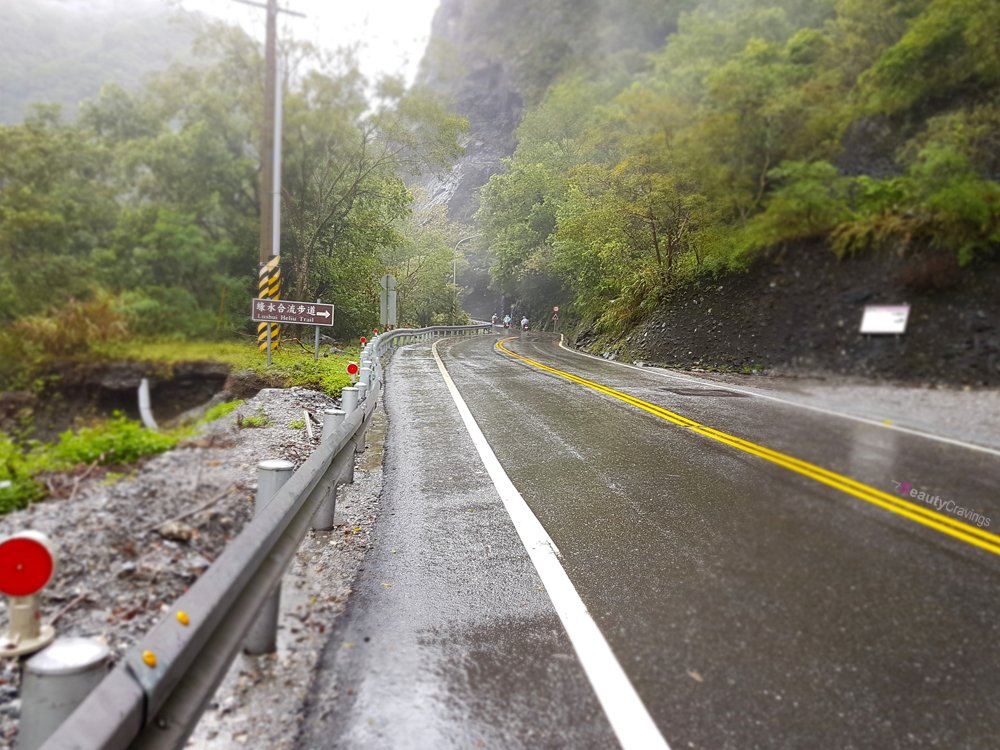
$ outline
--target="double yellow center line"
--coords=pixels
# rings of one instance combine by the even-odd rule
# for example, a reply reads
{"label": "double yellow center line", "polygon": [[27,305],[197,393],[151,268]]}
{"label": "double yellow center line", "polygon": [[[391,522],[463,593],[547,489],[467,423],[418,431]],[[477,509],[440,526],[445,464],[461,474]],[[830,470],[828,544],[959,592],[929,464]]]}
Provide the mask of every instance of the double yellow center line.
{"label": "double yellow center line", "polygon": [[927,527],[1000,556],[1000,537],[964,522],[944,516],[858,481],[816,465],[701,424],[671,411],[587,379],[551,367],[512,351],[503,344],[511,339],[504,339],[496,344],[498,350],[512,358],[544,371],[617,399],[688,430],[754,455]]}

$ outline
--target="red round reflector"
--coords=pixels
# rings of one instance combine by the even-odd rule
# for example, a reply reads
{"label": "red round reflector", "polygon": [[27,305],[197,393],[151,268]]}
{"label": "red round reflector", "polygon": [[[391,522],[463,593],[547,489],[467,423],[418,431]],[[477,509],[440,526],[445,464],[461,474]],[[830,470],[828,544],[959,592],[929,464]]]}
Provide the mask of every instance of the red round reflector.
{"label": "red round reflector", "polygon": [[0,544],[0,593],[10,596],[20,597],[34,594],[41,590],[51,579],[54,568],[54,560],[48,548],[38,540],[18,535]]}

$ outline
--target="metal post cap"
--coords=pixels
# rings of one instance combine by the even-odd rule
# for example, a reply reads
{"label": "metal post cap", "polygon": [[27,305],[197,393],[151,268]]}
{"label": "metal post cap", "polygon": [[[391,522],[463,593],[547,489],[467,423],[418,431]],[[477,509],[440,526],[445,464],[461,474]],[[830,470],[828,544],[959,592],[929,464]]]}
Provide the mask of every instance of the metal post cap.
{"label": "metal post cap", "polygon": [[290,470],[294,469],[294,464],[290,461],[282,459],[261,460],[258,464],[258,469],[270,471],[277,471]]}
{"label": "metal post cap", "polygon": [[55,640],[50,646],[32,657],[26,663],[26,670],[41,676],[57,676],[77,674],[92,669],[94,665],[109,660],[112,653],[106,645],[89,638],[68,637]]}

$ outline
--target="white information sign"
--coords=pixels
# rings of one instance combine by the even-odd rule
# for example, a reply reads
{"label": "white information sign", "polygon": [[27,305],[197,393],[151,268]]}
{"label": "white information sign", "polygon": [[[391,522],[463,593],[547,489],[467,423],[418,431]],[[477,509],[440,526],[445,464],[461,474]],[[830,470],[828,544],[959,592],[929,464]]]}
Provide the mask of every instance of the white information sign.
{"label": "white information sign", "polygon": [[899,305],[889,306],[869,305],[865,307],[860,330],[861,334],[900,334],[905,333],[910,309],[909,305]]}
{"label": "white information sign", "polygon": [[319,326],[332,326],[334,322],[334,305],[330,304],[255,298],[252,302],[252,309],[251,320],[259,322],[272,322]]}

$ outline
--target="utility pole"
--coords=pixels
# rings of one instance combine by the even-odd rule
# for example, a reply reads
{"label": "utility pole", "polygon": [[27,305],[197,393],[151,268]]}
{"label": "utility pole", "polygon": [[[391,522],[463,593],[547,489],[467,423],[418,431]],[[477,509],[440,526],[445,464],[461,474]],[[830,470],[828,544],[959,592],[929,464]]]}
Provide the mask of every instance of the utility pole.
{"label": "utility pole", "polygon": [[457,317],[458,303],[457,296],[458,292],[457,287],[457,264],[458,250],[461,245],[468,240],[474,239],[482,236],[482,233],[475,233],[459,239],[453,248],[453,273],[452,277],[453,295],[451,311],[451,324],[454,325]]}
{"label": "utility pole", "polygon": [[[279,12],[301,17],[306,15],[278,7],[277,0],[267,0],[266,4],[249,0],[235,0],[240,3],[266,9],[264,120],[261,141],[261,164],[259,188],[260,206],[259,262],[258,275],[258,298],[280,299],[281,291],[280,256],[280,211],[281,109],[277,59],[277,16]],[[262,322],[258,326],[258,346],[261,351],[270,349],[272,341],[276,343],[280,330],[279,324]]]}

